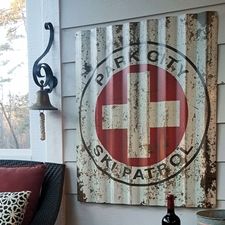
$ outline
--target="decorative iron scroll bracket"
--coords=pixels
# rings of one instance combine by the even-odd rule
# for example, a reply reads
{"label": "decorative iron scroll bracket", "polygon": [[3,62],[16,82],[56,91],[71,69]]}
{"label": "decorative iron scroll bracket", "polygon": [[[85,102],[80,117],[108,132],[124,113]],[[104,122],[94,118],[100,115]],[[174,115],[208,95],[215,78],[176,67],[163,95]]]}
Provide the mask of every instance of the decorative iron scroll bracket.
{"label": "decorative iron scroll bracket", "polygon": [[[52,45],[54,38],[54,29],[52,23],[49,22],[44,24],[45,29],[50,31],[49,41],[47,46],[45,50],[41,56],[34,62],[33,69],[33,78],[36,85],[40,87],[41,90],[44,90],[48,92],[49,93],[51,93],[54,87],[55,88],[56,87],[58,82],[56,77],[54,76],[52,71],[50,67],[47,63],[39,63],[42,59],[49,51]],[[44,75],[43,73],[44,71]]]}

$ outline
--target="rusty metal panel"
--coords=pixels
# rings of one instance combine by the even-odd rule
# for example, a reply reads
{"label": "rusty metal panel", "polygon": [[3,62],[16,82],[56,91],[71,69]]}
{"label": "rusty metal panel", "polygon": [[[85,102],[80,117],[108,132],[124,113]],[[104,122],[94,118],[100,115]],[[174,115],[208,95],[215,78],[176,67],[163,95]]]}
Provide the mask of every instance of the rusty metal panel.
{"label": "rusty metal panel", "polygon": [[197,14],[187,14],[174,17],[169,17],[131,22],[79,31],[75,34],[75,55],[76,98],[79,105],[76,109],[79,116],[79,132],[81,138],[77,140],[78,199],[83,202],[141,205],[165,205],[165,195],[170,192],[177,196],[175,205],[189,207],[215,207],[216,203],[216,121],[217,71],[217,17],[215,12],[205,12]]}

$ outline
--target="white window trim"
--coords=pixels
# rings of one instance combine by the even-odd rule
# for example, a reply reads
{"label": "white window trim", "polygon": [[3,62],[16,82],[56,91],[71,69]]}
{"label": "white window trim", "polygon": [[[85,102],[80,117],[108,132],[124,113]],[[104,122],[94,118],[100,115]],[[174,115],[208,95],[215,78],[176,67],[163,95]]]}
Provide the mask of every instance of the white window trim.
{"label": "white window trim", "polygon": [[0,159],[4,159],[17,160],[31,160],[32,158],[32,152],[30,148],[26,148],[20,149],[22,148],[17,149],[12,148],[8,149],[0,148]]}
{"label": "white window trim", "polygon": [[11,159],[20,160],[31,160],[32,158],[32,154],[31,149],[0,149],[0,158],[3,159],[8,159],[13,160]]}
{"label": "white window trim", "polygon": [[49,36],[49,31],[44,29],[44,24],[47,22],[52,22],[54,29],[54,39],[53,44],[48,54],[43,58],[41,62],[48,63],[52,70],[55,77],[57,77],[58,81],[57,87],[51,92],[49,96],[52,104],[59,109],[56,111],[45,111],[45,115],[46,121],[45,125],[46,131],[46,141],[40,141],[40,123],[39,112],[34,110],[30,110],[30,146],[32,153],[32,160],[37,161],[44,161],[62,163],[63,161],[63,136],[62,111],[61,79],[60,32],[60,25],[59,0],[53,0],[49,1],[43,0],[38,1],[34,0],[30,0],[26,2],[27,6],[27,22],[28,44],[28,55],[29,81],[29,89],[30,105],[36,101],[36,93],[39,89],[33,81],[32,72],[33,65],[35,61],[43,52],[48,44]]}
{"label": "white window trim", "polygon": [[49,37],[49,31],[44,30],[44,22],[52,22],[54,29],[54,42],[48,54],[43,58],[41,62],[48,63],[58,80],[58,85],[52,92],[50,95],[51,103],[58,108],[58,111],[51,112],[45,111],[46,119],[46,141],[40,141],[40,127],[39,112],[31,110],[30,113],[30,149],[0,149],[0,159],[6,159],[31,160],[35,161],[63,163],[63,135],[62,114],[61,79],[60,34],[60,15],[59,10],[60,0],[54,0],[49,1],[41,0],[39,1],[33,0],[26,1],[27,15],[28,60],[29,86],[29,101],[31,106],[36,100],[36,93],[39,89],[33,81],[32,72],[33,65],[35,61],[44,51],[47,45]]}

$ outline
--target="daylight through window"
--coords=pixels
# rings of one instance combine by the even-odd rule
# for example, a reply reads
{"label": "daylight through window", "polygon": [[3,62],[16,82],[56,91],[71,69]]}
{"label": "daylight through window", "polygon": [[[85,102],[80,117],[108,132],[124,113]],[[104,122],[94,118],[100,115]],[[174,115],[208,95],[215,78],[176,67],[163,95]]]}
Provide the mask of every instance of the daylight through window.
{"label": "daylight through window", "polygon": [[30,145],[29,140],[29,120],[28,97],[28,82],[27,59],[27,42],[25,22],[26,16],[25,0],[0,0],[0,74],[0,148],[2,149],[29,148]]}

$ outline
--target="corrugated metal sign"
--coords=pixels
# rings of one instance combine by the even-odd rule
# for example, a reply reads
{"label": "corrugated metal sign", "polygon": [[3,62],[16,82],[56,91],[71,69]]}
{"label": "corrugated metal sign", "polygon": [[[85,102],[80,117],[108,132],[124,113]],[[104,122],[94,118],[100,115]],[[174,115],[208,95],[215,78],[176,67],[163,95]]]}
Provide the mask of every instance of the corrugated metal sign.
{"label": "corrugated metal sign", "polygon": [[76,79],[79,120],[79,127],[80,139],[77,148],[78,157],[77,161],[78,171],[78,197],[80,201],[90,202],[124,204],[159,205],[165,205],[165,196],[169,191],[177,195],[176,204],[180,206],[193,207],[214,207],[216,203],[216,138],[217,38],[217,15],[213,12],[206,12],[198,14],[189,14],[158,19],[153,19],[95,28],[90,30],[76,32]]}

